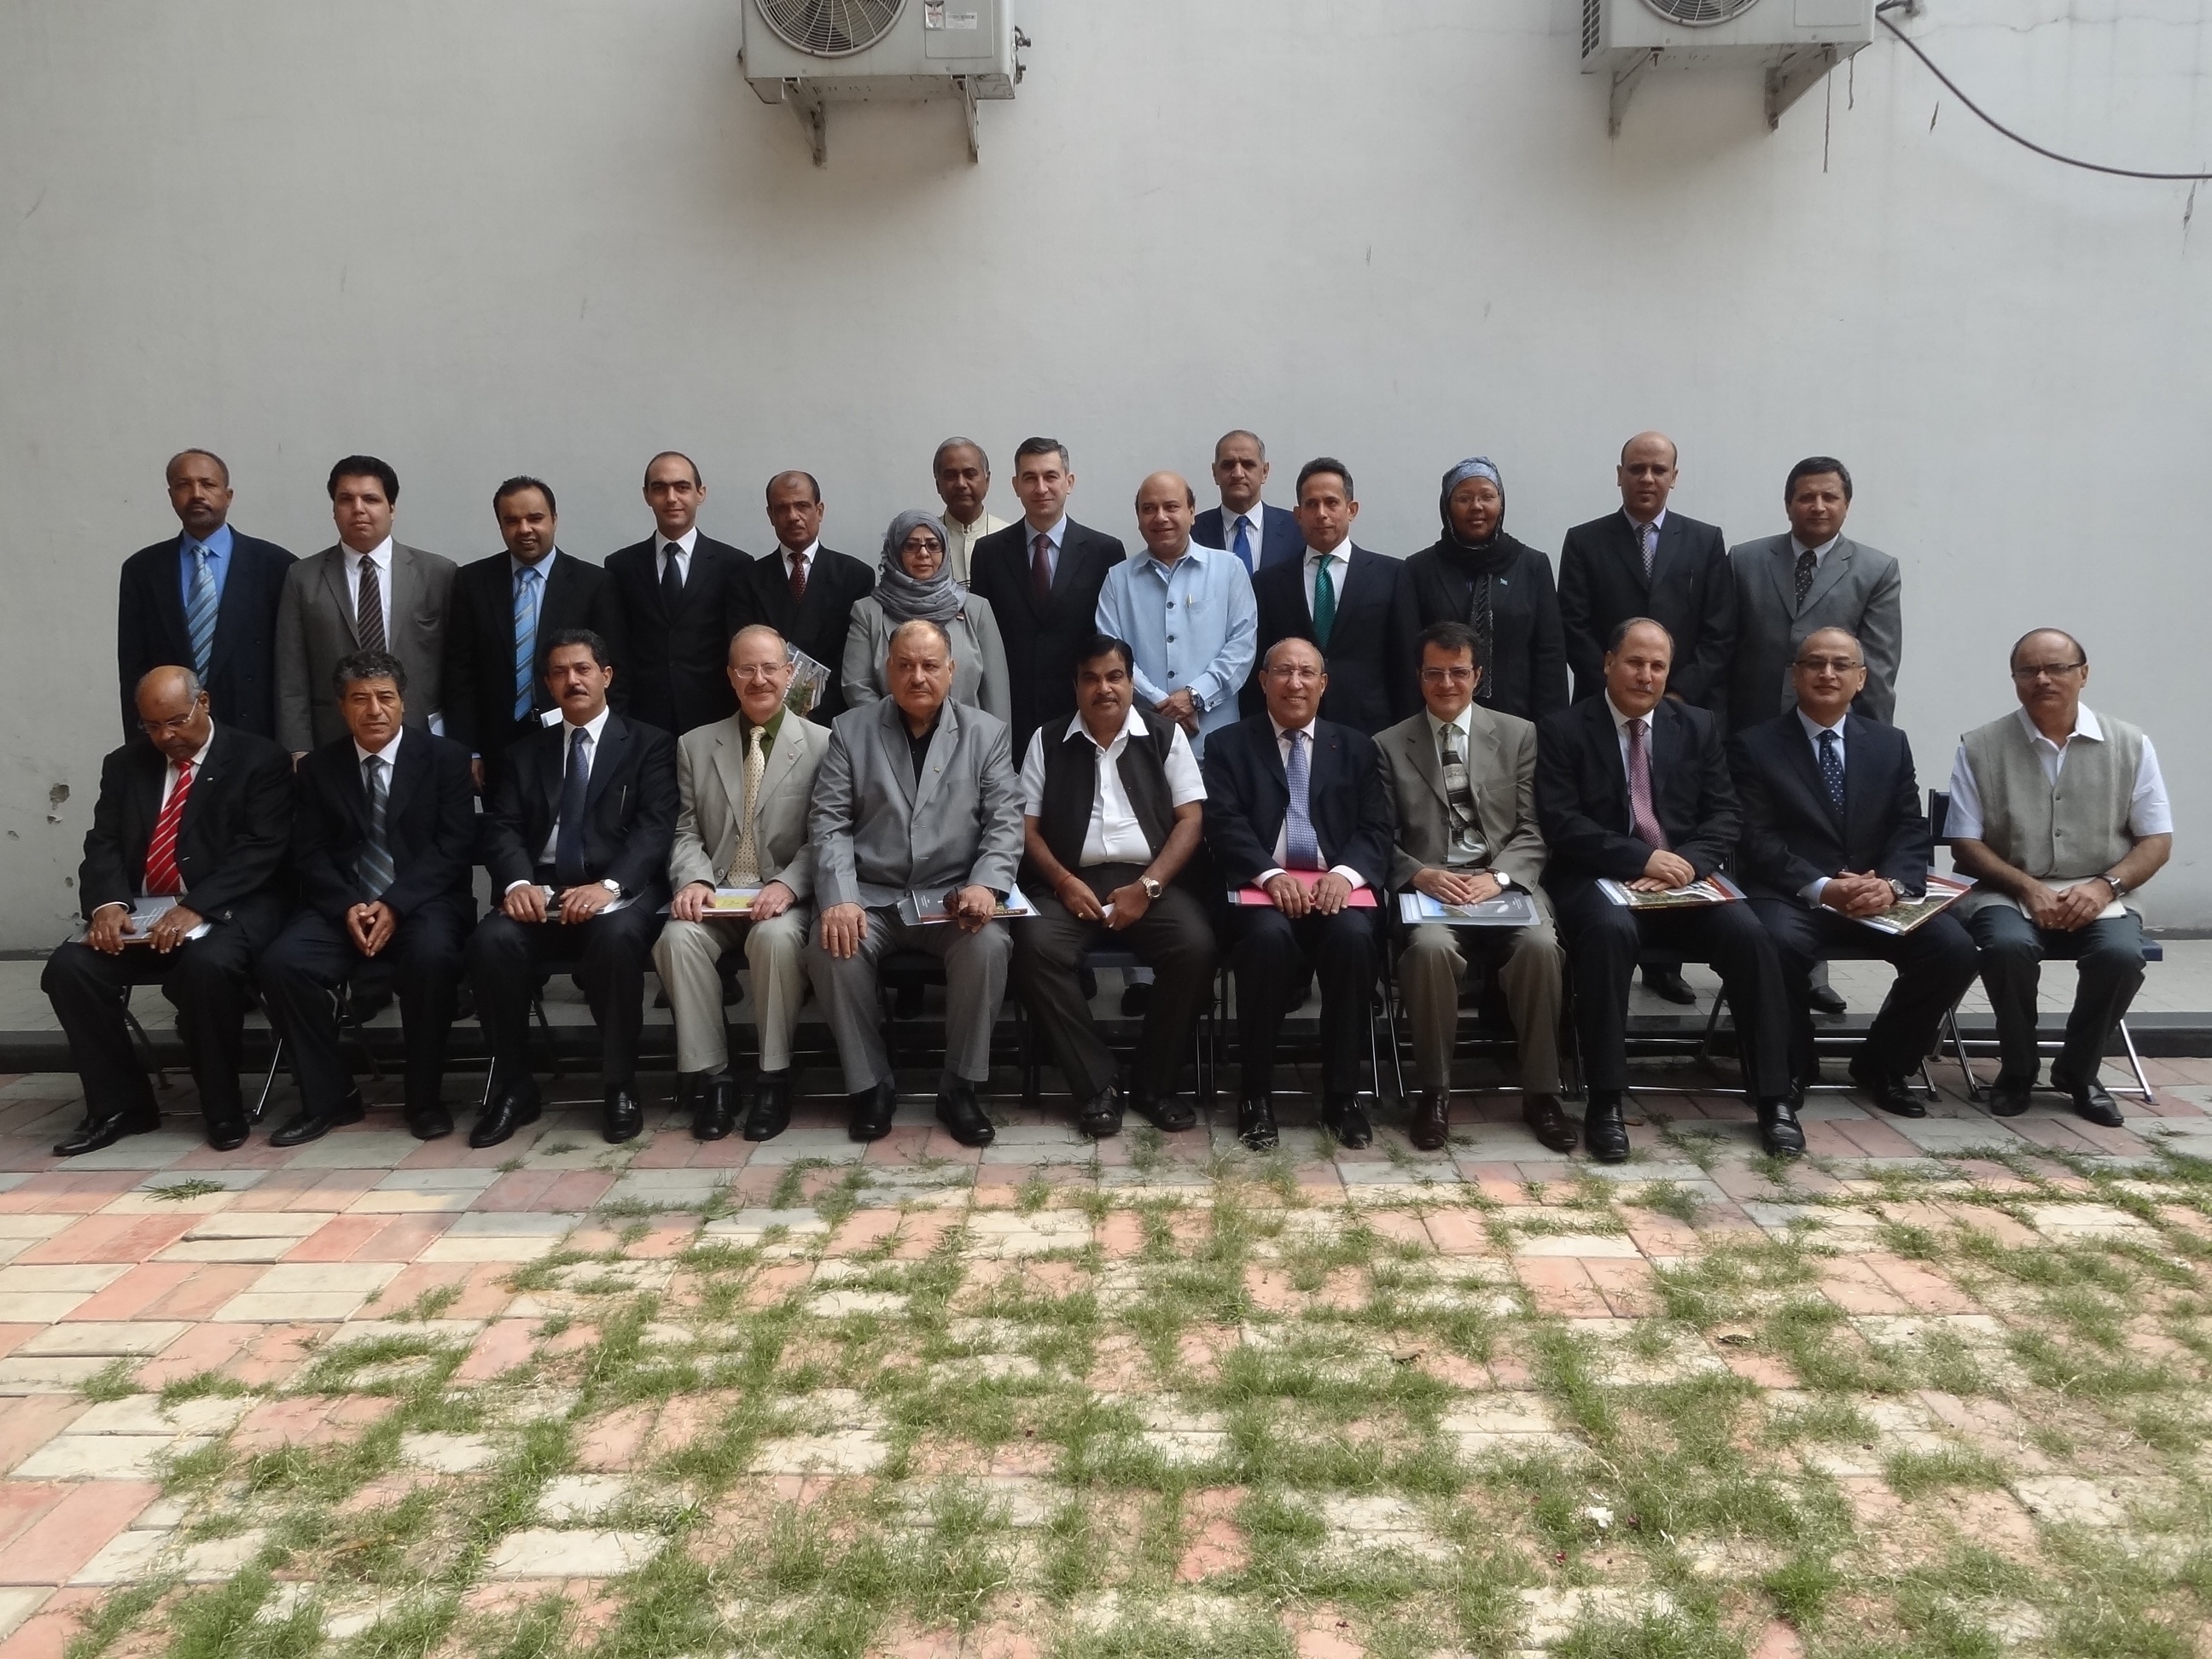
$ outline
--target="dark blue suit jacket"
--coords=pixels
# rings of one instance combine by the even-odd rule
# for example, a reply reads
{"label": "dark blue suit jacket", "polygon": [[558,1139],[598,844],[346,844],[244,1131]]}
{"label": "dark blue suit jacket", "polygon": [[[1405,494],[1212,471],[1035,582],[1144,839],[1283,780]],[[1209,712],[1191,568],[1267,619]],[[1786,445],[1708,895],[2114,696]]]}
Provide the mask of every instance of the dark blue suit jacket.
{"label": "dark blue suit jacket", "polygon": [[[1286,816],[1291,795],[1272,719],[1264,712],[1210,735],[1204,762],[1206,840],[1221,878],[1232,889],[1249,884],[1276,863],[1273,849]],[[1376,744],[1355,728],[1317,720],[1310,767],[1308,806],[1324,867],[1344,865],[1358,870],[1379,896],[1386,884],[1395,840],[1395,814]]]}
{"label": "dark blue suit jacket", "polygon": [[1932,829],[1923,811],[1909,741],[1899,729],[1851,713],[1843,728],[1844,810],[1840,820],[1832,806],[1809,740],[1795,709],[1741,731],[1731,741],[1729,759],[1744,820],[1736,864],[1741,883],[1751,896],[1792,898],[1812,881],[1847,870],[1874,872],[1917,892],[1923,889],[1932,855]]}
{"label": "dark blue suit jacket", "polygon": [[[1413,593],[1403,562],[1346,544],[1348,563],[1325,657],[1330,683],[1322,702],[1322,717],[1372,735],[1410,715],[1420,706],[1414,639],[1418,632]],[[1265,569],[1253,586],[1258,617],[1254,672],[1239,702],[1246,714],[1260,713],[1266,706],[1260,680],[1268,648],[1283,638],[1314,639],[1312,617],[1305,596],[1303,557]]]}
{"label": "dark blue suit jacket", "polygon": [[[1261,568],[1298,561],[1304,550],[1304,538],[1293,513],[1262,502],[1261,544],[1258,552]],[[1193,521],[1192,539],[1200,544],[1231,551],[1231,538],[1223,509],[1218,506],[1198,514]]]}
{"label": "dark blue suit jacket", "polygon": [[[275,632],[277,611],[286,573],[296,556],[276,544],[243,535],[233,529],[233,549],[225,577],[206,684],[216,720],[273,740],[276,730]],[[126,738],[139,737],[134,699],[137,683],[154,667],[193,662],[183,603],[182,535],[138,550],[122,566],[118,610],[118,658],[123,722]]]}
{"label": "dark blue suit jacket", "polygon": [[[1627,779],[1608,703],[1601,694],[1573,704],[1539,723],[1535,787],[1538,820],[1550,854],[1544,883],[1562,902],[1587,890],[1600,878],[1626,882],[1642,876],[1653,848],[1632,833]],[[1699,879],[1711,875],[1733,851],[1739,837],[1741,816],[1717,719],[1704,709],[1662,699],[1652,714],[1650,763],[1656,816],[1672,850],[1690,863]]]}
{"label": "dark blue suit jacket", "polygon": [[[426,904],[444,902],[465,922],[472,905],[473,853],[476,836],[475,793],[465,747],[419,729],[409,728],[401,737],[386,798],[386,844],[392,856],[396,879],[382,899],[402,921]],[[368,830],[368,799],[353,739],[349,735],[312,751],[299,763],[292,856],[304,903],[342,927],[346,910],[371,898],[361,886],[356,867]]]}

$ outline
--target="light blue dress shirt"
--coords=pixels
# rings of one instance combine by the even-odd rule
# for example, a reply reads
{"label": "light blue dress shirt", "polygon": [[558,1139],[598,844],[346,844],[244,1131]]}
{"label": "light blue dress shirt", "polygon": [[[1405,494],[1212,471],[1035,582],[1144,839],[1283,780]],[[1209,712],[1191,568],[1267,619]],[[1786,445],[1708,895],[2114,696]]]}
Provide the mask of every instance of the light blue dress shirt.
{"label": "light blue dress shirt", "polygon": [[218,526],[204,543],[197,540],[187,532],[181,534],[179,566],[180,595],[189,614],[200,551],[204,549],[210,556],[209,565],[218,603],[222,597],[233,544],[233,533],[227,524]]}
{"label": "light blue dress shirt", "polygon": [[1101,631],[1128,641],[1135,654],[1135,690],[1147,705],[1156,705],[1178,689],[1189,688],[1201,712],[1192,749],[1202,757],[1205,736],[1238,720],[1237,696],[1249,673],[1255,655],[1257,615],[1250,577],[1234,555],[1194,543],[1173,565],[1164,564],[1146,551],[1112,567],[1101,592],[1096,619]]}

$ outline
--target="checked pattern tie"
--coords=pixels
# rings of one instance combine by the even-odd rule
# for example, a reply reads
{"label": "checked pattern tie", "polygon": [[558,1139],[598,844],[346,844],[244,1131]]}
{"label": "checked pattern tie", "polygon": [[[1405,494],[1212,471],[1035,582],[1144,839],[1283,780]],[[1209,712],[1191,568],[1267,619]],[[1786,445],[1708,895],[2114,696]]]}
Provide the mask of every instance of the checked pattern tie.
{"label": "checked pattern tie", "polygon": [[1632,817],[1632,833],[1656,850],[1670,850],[1668,842],[1656,814],[1648,750],[1648,720],[1638,719],[1627,723],[1628,749],[1627,769]]}
{"label": "checked pattern tie", "polygon": [[219,599],[213,576],[213,556],[204,546],[197,550],[190,602],[186,617],[190,644],[195,672],[204,681],[209,672],[212,643],[217,622]]}
{"label": "checked pattern tie", "polygon": [[766,728],[756,725],[750,732],[744,775],[744,799],[740,804],[740,829],[726,877],[727,884],[738,887],[756,886],[761,883],[757,823],[760,791],[765,767],[764,744]]}
{"label": "checked pattern tie", "polygon": [[1818,741],[1820,765],[1830,805],[1839,819],[1844,811],[1844,772],[1838,743],[1834,731],[1823,729],[1820,733]]}
{"label": "checked pattern tie", "polygon": [[356,874],[371,903],[381,898],[395,880],[396,867],[387,839],[388,765],[381,755],[372,755],[362,762],[362,779],[368,806],[368,831],[356,861]]}
{"label": "checked pattern tie", "polygon": [[1648,583],[1655,562],[1658,533],[1656,526],[1651,524],[1639,524],[1635,526],[1644,574]]}
{"label": "checked pattern tie", "polygon": [[1291,733],[1291,751],[1285,769],[1290,798],[1286,820],[1286,868],[1296,871],[1310,871],[1322,869],[1316,830],[1310,816],[1310,764],[1306,751],[1310,734],[1300,729]]}
{"label": "checked pattern tie", "polygon": [[1795,607],[1802,609],[1817,571],[1819,561],[1814,551],[1808,549],[1801,552],[1796,562],[1794,573]]}
{"label": "checked pattern tie", "polygon": [[528,717],[534,700],[533,672],[542,599],[543,574],[533,566],[518,573],[514,599],[514,672],[515,696],[512,715],[519,721]]}
{"label": "checked pattern tie", "polygon": [[183,882],[175,855],[178,836],[196,771],[193,762],[187,760],[178,763],[178,779],[160,813],[147,852],[144,873],[148,893],[157,896],[173,896],[183,892]]}

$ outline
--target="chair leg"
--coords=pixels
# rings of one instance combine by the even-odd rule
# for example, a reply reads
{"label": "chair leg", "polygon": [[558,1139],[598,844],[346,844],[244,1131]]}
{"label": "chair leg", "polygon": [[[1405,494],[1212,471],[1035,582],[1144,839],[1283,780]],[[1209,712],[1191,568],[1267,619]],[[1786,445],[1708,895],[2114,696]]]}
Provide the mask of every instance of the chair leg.
{"label": "chair leg", "polygon": [[540,994],[533,994],[531,1000],[532,1012],[548,1047],[550,1073],[557,1079],[563,1073],[563,1062]]}
{"label": "chair leg", "polygon": [[249,1121],[258,1124],[263,1120],[283,1063],[285,1049],[284,1039],[278,1036],[271,1054],[270,1066],[258,1096],[249,1113]]}
{"label": "chair leg", "polygon": [[2118,1023],[2118,1032],[2122,1039],[2130,1064],[2136,1080],[2136,1088],[2133,1090],[2124,1089],[2118,1092],[2138,1096],[2147,1103],[2154,1101],[2154,1093],[2125,1020],[2122,1018]]}
{"label": "chair leg", "polygon": [[1955,1006],[1945,1014],[1944,1029],[1971,1102],[1978,1104],[1984,1100],[1984,1093],[1974,1073],[1958,1025]]}
{"label": "chair leg", "polygon": [[159,1064],[154,1045],[132,1007],[131,996],[134,987],[125,985],[122,992],[122,1010],[131,1036],[131,1041],[140,1056],[142,1066],[154,1075],[156,1087],[166,1091],[171,1085],[165,1067]]}
{"label": "chair leg", "polygon": [[1725,994],[1724,990],[1715,996],[1706,1025],[1701,1036],[1695,1057],[1698,1064],[1711,1066],[1711,1048]]}

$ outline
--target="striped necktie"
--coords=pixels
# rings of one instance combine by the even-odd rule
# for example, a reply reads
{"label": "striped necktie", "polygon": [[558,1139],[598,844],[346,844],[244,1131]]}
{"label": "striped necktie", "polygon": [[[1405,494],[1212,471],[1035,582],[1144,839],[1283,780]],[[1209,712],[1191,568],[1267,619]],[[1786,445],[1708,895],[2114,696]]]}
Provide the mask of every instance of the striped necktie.
{"label": "striped necktie", "polygon": [[542,574],[532,566],[518,572],[514,599],[514,673],[515,696],[512,715],[519,721],[528,718],[534,698],[534,668],[543,580]]}
{"label": "striped necktie", "polygon": [[380,899],[395,881],[396,868],[387,840],[388,764],[381,755],[370,755],[362,763],[363,786],[368,804],[368,831],[356,861],[356,874],[371,903]]}
{"label": "striped necktie", "polygon": [[159,815],[148,848],[143,871],[147,893],[159,896],[181,894],[184,885],[176,855],[177,842],[196,770],[192,760],[179,761],[177,781]]}
{"label": "striped necktie", "polygon": [[213,643],[220,603],[213,576],[213,555],[204,545],[194,551],[195,567],[186,619],[195,673],[204,680],[209,672]]}

